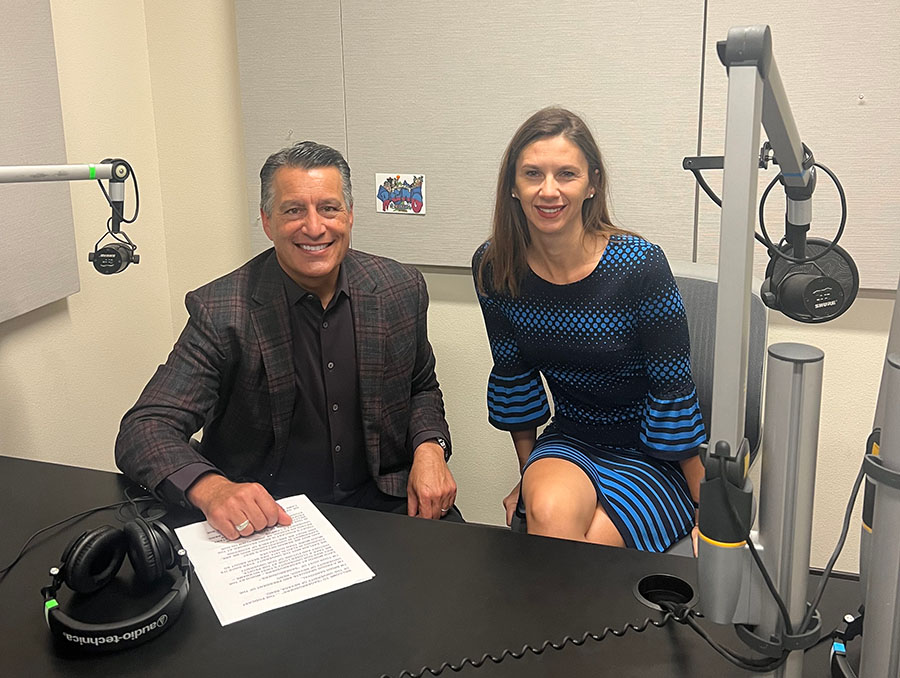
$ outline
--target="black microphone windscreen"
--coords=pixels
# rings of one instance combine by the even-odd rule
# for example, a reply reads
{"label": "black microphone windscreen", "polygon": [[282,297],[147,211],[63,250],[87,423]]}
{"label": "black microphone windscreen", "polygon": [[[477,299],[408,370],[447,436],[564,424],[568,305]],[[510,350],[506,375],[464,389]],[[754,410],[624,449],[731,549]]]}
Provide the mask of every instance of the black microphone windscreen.
{"label": "black microphone windscreen", "polygon": [[[854,261],[844,249],[836,244],[831,250],[815,261],[804,263],[794,263],[776,256],[771,259],[767,268],[764,290],[772,301],[769,305],[795,320],[807,323],[827,322],[843,314],[853,304],[859,289],[859,273]],[[820,254],[831,246],[831,241],[819,238],[807,238],[805,256],[810,258]],[[790,244],[783,244],[779,250],[792,257],[794,251]]]}

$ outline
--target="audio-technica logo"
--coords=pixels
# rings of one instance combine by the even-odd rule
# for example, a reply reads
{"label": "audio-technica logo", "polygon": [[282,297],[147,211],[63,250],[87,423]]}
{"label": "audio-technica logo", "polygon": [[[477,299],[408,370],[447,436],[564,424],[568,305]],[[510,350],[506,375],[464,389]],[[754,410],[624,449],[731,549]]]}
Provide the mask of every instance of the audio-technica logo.
{"label": "audio-technica logo", "polygon": [[162,614],[158,619],[143,626],[132,629],[121,634],[91,637],[71,634],[67,632],[62,633],[65,640],[78,645],[92,645],[96,646],[107,645],[113,645],[122,642],[132,642],[137,640],[142,636],[153,631],[162,630],[168,620],[167,614]]}

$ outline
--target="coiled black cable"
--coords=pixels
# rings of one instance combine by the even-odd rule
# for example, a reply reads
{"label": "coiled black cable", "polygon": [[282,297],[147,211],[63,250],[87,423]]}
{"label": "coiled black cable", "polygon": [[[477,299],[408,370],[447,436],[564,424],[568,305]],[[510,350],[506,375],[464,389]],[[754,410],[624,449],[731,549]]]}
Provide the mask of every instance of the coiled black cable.
{"label": "coiled black cable", "polygon": [[[676,619],[676,612],[667,609],[659,621],[647,617],[638,625],[627,623],[620,629],[606,627],[598,634],[589,631],[578,637],[565,636],[559,643],[547,640],[537,648],[525,643],[519,651],[504,649],[498,656],[487,652],[478,659],[472,659],[465,656],[457,665],[446,661],[437,668],[426,666],[415,672],[404,670],[399,673],[397,678],[421,678],[427,673],[433,676],[438,676],[444,671],[448,669],[454,672],[459,672],[468,665],[474,668],[479,668],[488,661],[498,664],[508,657],[515,659],[520,659],[530,652],[535,655],[540,655],[548,649],[561,651],[568,645],[580,646],[589,640],[600,642],[608,635],[620,637],[630,630],[641,634],[651,625],[657,628],[661,628],[671,621]],[[392,678],[391,674],[382,674],[380,678]]]}

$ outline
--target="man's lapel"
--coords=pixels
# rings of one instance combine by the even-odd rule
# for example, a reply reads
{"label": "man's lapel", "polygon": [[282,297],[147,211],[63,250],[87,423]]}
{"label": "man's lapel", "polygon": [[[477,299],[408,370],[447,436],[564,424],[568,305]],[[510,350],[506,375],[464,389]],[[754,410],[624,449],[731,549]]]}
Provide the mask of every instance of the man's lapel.
{"label": "man's lapel", "polygon": [[355,253],[351,250],[344,261],[347,277],[354,325],[360,402],[368,461],[377,470],[381,426],[382,394],[385,342],[387,330],[379,297],[376,293],[377,283],[371,272],[365,269],[357,259]]}
{"label": "man's lapel", "polygon": [[256,305],[250,311],[267,379],[275,442],[273,451],[268,457],[266,472],[275,473],[280,467],[288,439],[293,410],[295,393],[293,369],[292,336],[288,305],[280,272],[280,267],[273,251],[266,265],[252,296]]}

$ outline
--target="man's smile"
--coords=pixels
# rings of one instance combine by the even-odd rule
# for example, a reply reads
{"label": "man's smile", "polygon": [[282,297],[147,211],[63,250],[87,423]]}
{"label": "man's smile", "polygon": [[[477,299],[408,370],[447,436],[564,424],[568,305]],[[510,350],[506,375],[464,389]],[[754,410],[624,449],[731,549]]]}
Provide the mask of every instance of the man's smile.
{"label": "man's smile", "polygon": [[304,251],[309,252],[317,252],[322,251],[329,247],[333,244],[333,241],[331,242],[319,245],[299,244],[297,246]]}

